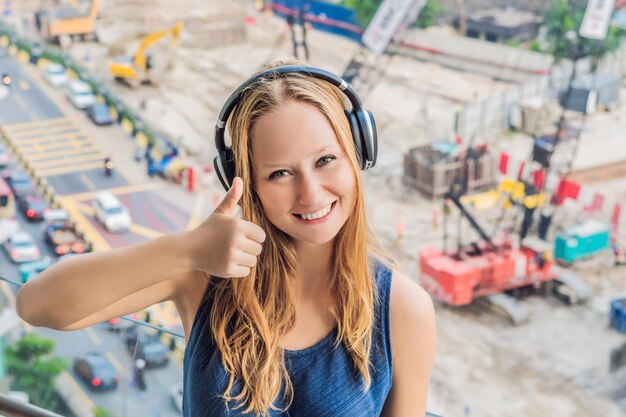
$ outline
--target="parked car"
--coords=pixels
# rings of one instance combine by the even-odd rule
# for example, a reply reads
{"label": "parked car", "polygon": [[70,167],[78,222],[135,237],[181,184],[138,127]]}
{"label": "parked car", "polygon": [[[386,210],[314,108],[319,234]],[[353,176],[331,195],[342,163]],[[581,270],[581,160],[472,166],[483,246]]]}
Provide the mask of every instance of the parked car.
{"label": "parked car", "polygon": [[145,333],[136,327],[126,331],[122,334],[127,348],[130,354],[136,359],[140,359],[144,360],[147,367],[164,366],[170,361],[169,352],[166,346],[162,343],[158,334],[150,333]]}
{"label": "parked car", "polygon": [[170,394],[174,408],[180,413],[182,414],[183,410],[182,411],[183,397],[183,383],[181,382],[174,385],[170,389]]}
{"label": "parked car", "polygon": [[16,171],[6,170],[4,176],[5,180],[13,192],[14,196],[18,201],[28,195],[36,194],[36,190],[34,185],[31,180],[28,174],[22,171]]}
{"label": "parked car", "polygon": [[68,99],[76,109],[85,110],[92,104],[96,102],[95,94],[94,96],[91,86],[83,81],[78,80],[74,80],[69,83],[66,91],[66,95]]}
{"label": "parked car", "polygon": [[83,356],[74,358],[73,369],[76,375],[81,379],[94,391],[110,389],[116,388],[120,378],[116,370],[106,357],[102,354],[98,352],[89,352]]}
{"label": "parked car", "polygon": [[0,168],[5,168],[9,165],[10,161],[10,157],[8,151],[5,147],[1,146],[0,147]]}
{"label": "parked car", "polygon": [[18,231],[10,236],[3,245],[7,253],[13,262],[17,263],[21,263],[39,260],[40,256],[41,256],[39,248],[31,236],[26,231]]}
{"label": "parked car", "polygon": [[27,195],[18,201],[18,206],[27,219],[31,221],[38,221],[43,220],[45,214],[50,211],[48,203],[40,196],[36,194]]}
{"label": "parked car", "polygon": [[55,63],[50,63],[45,66],[43,72],[43,76],[47,83],[54,87],[62,87],[67,85],[69,81],[69,77],[66,72],[64,67],[62,65]]}
{"label": "parked car", "polygon": [[131,217],[127,209],[114,194],[108,191],[102,191],[97,193],[93,203],[95,218],[109,231],[117,233],[127,231],[130,227],[132,223]]}
{"label": "parked car", "polygon": [[114,121],[111,115],[108,105],[105,103],[96,102],[87,108],[87,115],[95,124],[99,126],[106,125],[111,125]]}
{"label": "parked car", "polygon": [[25,283],[29,280],[35,277],[46,269],[50,266],[52,262],[49,257],[45,257],[39,260],[25,263],[21,265],[18,269],[20,278],[22,283]]}

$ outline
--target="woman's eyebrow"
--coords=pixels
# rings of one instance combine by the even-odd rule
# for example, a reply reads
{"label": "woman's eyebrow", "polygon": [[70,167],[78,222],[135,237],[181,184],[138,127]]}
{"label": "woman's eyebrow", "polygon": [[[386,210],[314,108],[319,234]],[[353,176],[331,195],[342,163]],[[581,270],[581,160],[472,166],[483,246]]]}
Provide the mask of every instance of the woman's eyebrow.
{"label": "woman's eyebrow", "polygon": [[[326,146],[306,156],[314,156],[324,152],[331,151],[336,151],[336,147],[334,146]],[[273,164],[263,164],[262,166],[265,168],[274,168],[278,167],[287,166],[291,164],[285,163],[275,163]]]}

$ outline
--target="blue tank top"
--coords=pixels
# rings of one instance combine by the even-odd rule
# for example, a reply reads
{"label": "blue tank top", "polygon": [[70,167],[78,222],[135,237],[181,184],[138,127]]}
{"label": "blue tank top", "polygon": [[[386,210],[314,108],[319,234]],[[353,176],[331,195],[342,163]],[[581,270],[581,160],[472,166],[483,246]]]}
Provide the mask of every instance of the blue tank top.
{"label": "blue tank top", "polygon": [[[389,302],[392,271],[378,262],[375,267],[376,289],[375,316],[370,361],[371,386],[365,393],[362,377],[354,371],[350,357],[342,343],[335,348],[336,328],[315,345],[302,350],[284,350],[286,367],[293,385],[294,395],[291,405],[285,412],[270,410],[270,416],[297,417],[332,417],[379,416],[392,385],[392,362],[389,326]],[[184,356],[184,380],[183,409],[185,417],[252,416],[243,412],[244,407],[233,411],[237,403],[231,402],[228,410],[221,396],[228,384],[228,375],[222,365],[219,350],[213,341],[209,320],[210,316],[210,296],[205,296],[196,314]],[[239,388],[235,382],[234,393]]]}

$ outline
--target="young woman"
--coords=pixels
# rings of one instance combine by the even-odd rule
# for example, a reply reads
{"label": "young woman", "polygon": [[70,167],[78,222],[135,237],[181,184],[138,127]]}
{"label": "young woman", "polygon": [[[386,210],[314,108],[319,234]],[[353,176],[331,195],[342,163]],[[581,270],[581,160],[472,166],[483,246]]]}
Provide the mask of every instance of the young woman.
{"label": "young woman", "polygon": [[[375,164],[377,146],[374,122],[350,86],[335,76],[320,69],[280,63],[252,78],[231,95],[220,115],[216,129],[216,166],[221,183],[229,190],[218,207],[200,227],[125,248],[85,255],[56,265],[25,285],[18,294],[18,313],[29,324],[63,330],[76,330],[171,299],[180,313],[187,341],[184,364],[184,414],[193,417],[256,415],[267,416],[424,416],[435,345],[434,311],[429,297],[418,285],[394,268],[373,238],[366,221],[361,171]],[[225,123],[231,136],[232,148],[224,144]],[[239,203],[242,216],[235,214]]]}

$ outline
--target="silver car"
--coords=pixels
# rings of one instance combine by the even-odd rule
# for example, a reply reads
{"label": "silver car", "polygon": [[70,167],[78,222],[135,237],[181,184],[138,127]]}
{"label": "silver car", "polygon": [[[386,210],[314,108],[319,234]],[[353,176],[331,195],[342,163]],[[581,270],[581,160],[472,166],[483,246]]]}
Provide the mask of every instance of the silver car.
{"label": "silver car", "polygon": [[11,260],[16,263],[21,263],[35,261],[40,259],[41,255],[40,251],[36,243],[28,233],[24,231],[18,231],[10,236],[4,244],[4,247]]}

